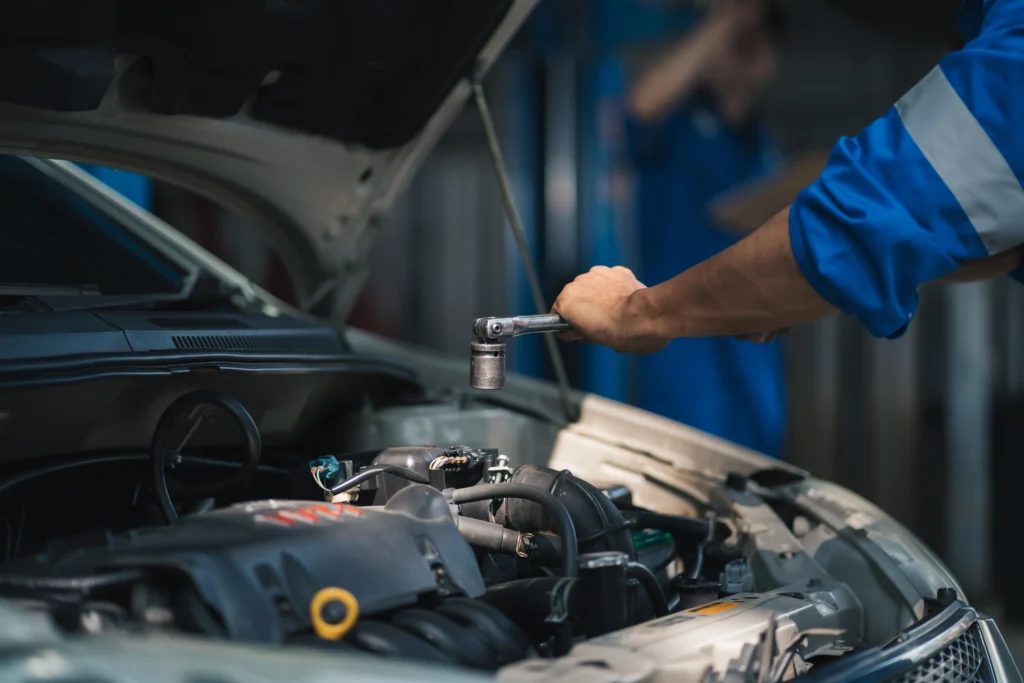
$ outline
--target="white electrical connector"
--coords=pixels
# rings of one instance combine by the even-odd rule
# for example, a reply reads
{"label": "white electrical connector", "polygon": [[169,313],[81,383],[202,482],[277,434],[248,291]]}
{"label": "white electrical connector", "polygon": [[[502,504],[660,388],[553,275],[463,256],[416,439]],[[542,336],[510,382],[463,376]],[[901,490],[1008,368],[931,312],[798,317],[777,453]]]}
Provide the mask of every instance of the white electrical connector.
{"label": "white electrical connector", "polygon": [[338,494],[329,493],[325,495],[326,502],[337,503],[352,503],[358,499],[359,492],[359,488],[358,486]]}

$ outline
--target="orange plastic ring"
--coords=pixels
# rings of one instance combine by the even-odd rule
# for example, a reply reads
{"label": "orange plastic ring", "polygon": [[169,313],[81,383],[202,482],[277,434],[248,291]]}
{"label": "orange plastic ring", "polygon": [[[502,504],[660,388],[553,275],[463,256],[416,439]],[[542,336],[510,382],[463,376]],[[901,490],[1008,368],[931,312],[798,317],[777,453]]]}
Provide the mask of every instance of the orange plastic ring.
{"label": "orange plastic ring", "polygon": [[[310,615],[314,630],[318,637],[327,640],[335,641],[340,640],[354,627],[359,615],[359,605],[357,600],[351,592],[338,587],[329,587],[321,590],[314,596],[310,604]],[[329,603],[334,601],[341,602],[346,608],[346,616],[339,624],[331,624],[326,621],[322,614],[324,607]]]}

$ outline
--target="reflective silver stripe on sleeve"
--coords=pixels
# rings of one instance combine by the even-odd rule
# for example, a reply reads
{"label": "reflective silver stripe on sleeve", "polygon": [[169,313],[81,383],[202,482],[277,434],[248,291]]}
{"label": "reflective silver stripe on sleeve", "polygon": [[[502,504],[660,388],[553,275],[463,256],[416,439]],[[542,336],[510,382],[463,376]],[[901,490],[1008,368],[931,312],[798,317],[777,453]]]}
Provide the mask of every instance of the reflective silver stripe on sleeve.
{"label": "reflective silver stripe on sleeve", "polygon": [[896,108],[909,134],[956,199],[974,227],[990,254],[997,254],[1024,243],[1024,190],[1006,160],[949,82],[942,70],[937,66],[896,104]]}

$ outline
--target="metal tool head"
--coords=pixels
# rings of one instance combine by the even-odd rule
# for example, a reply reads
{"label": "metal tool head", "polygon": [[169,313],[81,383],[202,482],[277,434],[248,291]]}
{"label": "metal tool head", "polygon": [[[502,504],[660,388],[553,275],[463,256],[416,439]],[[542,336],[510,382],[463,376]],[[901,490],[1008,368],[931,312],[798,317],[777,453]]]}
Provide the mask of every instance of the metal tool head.
{"label": "metal tool head", "polygon": [[474,321],[473,331],[478,340],[471,345],[471,357],[470,386],[475,389],[490,390],[502,389],[505,385],[507,340],[524,334],[546,333],[564,331],[570,327],[557,313],[533,316],[521,316],[506,318],[481,318]]}
{"label": "metal tool head", "polygon": [[506,356],[507,344],[502,343],[473,342],[471,346],[470,379],[471,388],[481,390],[499,390],[504,388],[506,373]]}
{"label": "metal tool head", "polygon": [[512,318],[498,318],[491,317],[477,319],[474,323],[473,330],[478,340],[483,343],[494,342],[507,339],[514,336],[515,328],[514,322]]}

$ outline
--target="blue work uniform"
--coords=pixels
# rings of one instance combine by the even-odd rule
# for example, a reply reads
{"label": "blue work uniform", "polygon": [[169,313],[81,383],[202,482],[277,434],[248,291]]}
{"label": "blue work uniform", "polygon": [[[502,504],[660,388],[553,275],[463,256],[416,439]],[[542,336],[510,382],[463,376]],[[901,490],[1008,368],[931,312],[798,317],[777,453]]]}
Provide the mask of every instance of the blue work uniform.
{"label": "blue work uniform", "polygon": [[[636,177],[641,280],[651,286],[667,280],[734,244],[739,237],[711,223],[708,213],[711,201],[764,173],[778,163],[779,156],[764,129],[755,118],[742,128],[731,128],[719,114],[710,96],[700,93],[656,125],[627,120],[627,142]],[[637,360],[637,402],[640,407],[764,453],[778,457],[782,448],[786,423],[785,375],[780,343],[758,345],[729,338],[677,339],[659,354]]]}
{"label": "blue work uniform", "polygon": [[983,258],[1020,247],[1024,240],[1024,34],[1024,0],[964,0],[959,18],[966,45],[948,56],[889,111],[855,137],[839,140],[821,177],[798,197],[792,208],[789,229],[794,255],[800,268],[818,294],[843,312],[857,318],[877,337],[896,338],[906,330],[918,307],[918,286],[952,273],[966,260]]}

